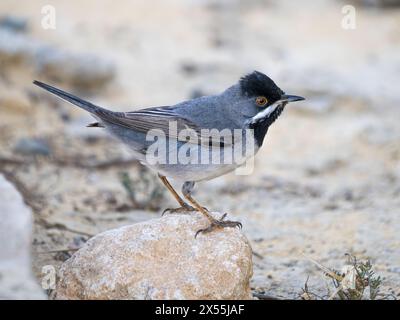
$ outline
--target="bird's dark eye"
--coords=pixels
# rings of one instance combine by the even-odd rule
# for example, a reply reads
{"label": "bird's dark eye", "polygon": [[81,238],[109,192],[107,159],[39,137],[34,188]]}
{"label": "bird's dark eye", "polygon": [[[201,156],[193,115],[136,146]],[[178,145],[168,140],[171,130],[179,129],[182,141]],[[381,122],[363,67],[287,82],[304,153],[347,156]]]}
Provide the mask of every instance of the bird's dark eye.
{"label": "bird's dark eye", "polygon": [[256,98],[256,104],[261,107],[265,106],[266,105],[268,101],[266,97],[262,96],[260,96]]}

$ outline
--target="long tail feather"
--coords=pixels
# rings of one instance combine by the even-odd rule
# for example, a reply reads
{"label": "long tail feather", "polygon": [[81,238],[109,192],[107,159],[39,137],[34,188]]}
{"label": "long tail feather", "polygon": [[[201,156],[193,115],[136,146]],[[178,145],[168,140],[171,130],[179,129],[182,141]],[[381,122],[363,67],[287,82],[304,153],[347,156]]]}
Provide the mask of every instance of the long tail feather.
{"label": "long tail feather", "polygon": [[93,104],[78,97],[69,93],[52,86],[36,80],[32,82],[34,84],[61,98],[66,101],[79,107],[93,114],[98,114],[96,115],[107,113],[112,113],[112,111],[105,109]]}

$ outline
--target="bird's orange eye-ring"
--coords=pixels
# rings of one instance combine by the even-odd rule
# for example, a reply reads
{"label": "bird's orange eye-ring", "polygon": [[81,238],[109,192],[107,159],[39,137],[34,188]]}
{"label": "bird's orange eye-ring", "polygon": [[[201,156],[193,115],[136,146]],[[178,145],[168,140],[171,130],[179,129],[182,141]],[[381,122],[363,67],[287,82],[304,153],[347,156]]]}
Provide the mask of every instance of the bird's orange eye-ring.
{"label": "bird's orange eye-ring", "polygon": [[265,106],[266,105],[268,101],[266,97],[262,96],[260,96],[256,98],[256,104],[261,107]]}

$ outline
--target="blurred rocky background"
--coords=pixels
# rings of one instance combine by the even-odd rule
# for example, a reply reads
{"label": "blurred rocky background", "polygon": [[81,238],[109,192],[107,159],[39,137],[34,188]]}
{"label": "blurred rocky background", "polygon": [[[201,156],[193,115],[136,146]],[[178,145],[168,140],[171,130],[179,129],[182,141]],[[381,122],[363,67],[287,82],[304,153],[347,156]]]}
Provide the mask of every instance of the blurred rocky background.
{"label": "blurred rocky background", "polygon": [[[306,101],[289,107],[270,131],[265,144],[257,156],[253,175],[239,177],[232,174],[198,185],[195,194],[200,202],[215,210],[234,213],[242,222],[253,249],[254,275],[251,283],[253,294],[265,294],[277,298],[299,298],[305,281],[317,291],[325,289],[320,273],[302,254],[339,269],[347,252],[372,261],[378,273],[384,277],[382,291],[400,296],[400,93],[400,3],[396,0],[346,1],[330,0],[319,1],[225,0],[154,1],[142,0],[128,1],[86,0],[75,3],[63,1],[47,1],[55,10],[55,29],[42,28],[47,12],[42,1],[1,0],[0,5],[0,171],[16,188],[33,214],[32,257],[33,269],[38,282],[42,282],[44,265],[57,267],[72,254],[64,249],[78,249],[92,236],[106,230],[159,216],[163,208],[174,205],[173,200],[160,185],[155,175],[139,165],[126,150],[98,129],[85,127],[92,119],[87,114],[52,97],[32,85],[32,79],[45,81],[115,110],[134,110],[141,107],[172,104],[192,97],[219,92],[238,80],[240,76],[255,69],[270,75],[284,91],[307,97]],[[345,5],[355,6],[356,29],[342,28]],[[0,196],[0,202],[9,200],[5,190]],[[6,236],[10,243],[16,242],[10,231]],[[18,210],[21,203],[5,208]]]}

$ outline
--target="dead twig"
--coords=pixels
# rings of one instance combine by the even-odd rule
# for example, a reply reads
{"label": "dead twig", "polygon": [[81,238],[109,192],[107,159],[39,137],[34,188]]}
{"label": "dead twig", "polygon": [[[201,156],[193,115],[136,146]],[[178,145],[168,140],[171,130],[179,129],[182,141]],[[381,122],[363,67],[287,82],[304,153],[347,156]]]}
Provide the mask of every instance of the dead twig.
{"label": "dead twig", "polygon": [[90,237],[92,237],[95,235],[83,231],[77,230],[76,230],[65,225],[60,223],[51,223],[42,218],[38,221],[43,227],[48,228],[52,228],[67,231],[74,233],[79,234]]}
{"label": "dead twig", "polygon": [[261,259],[265,258],[260,254],[256,252],[253,250],[252,253],[254,256],[260,259]]}
{"label": "dead twig", "polygon": [[69,249],[61,249],[57,250],[43,251],[39,251],[35,253],[37,254],[48,254],[64,252],[75,252],[79,250],[81,248],[73,248]]}
{"label": "dead twig", "polygon": [[[53,155],[48,157],[40,157],[40,161],[47,161],[55,164],[62,167],[76,167],[86,169],[107,169],[111,167],[120,166],[127,166],[139,163],[137,159],[133,158],[128,159],[118,158],[107,160],[100,161],[86,160],[83,161],[82,159],[75,157],[67,157],[63,158],[61,157],[57,157]],[[28,159],[21,158],[15,157],[0,157],[0,166],[9,165],[28,165],[34,163],[38,163],[39,158],[33,156],[28,162]]]}
{"label": "dead twig", "polygon": [[86,161],[86,162],[76,158],[56,158],[52,157],[51,162],[55,163],[61,166],[69,166],[82,168],[87,169],[107,169],[111,167],[118,166],[126,166],[139,163],[137,159],[133,158],[129,159],[125,159],[119,158],[109,160],[99,161]]}
{"label": "dead twig", "polygon": [[309,257],[308,257],[303,253],[301,254],[308,260],[314,264],[319,268],[324,271],[325,274],[338,281],[342,281],[343,279],[343,277],[335,273],[331,270],[321,264],[315,260]]}
{"label": "dead twig", "polygon": [[17,158],[13,157],[14,158],[4,157],[0,157],[0,166],[3,165],[23,165],[28,164],[28,160],[27,162],[26,160],[21,158]]}
{"label": "dead twig", "polygon": [[258,293],[253,293],[253,296],[261,300],[282,300],[280,299],[266,294]]}

